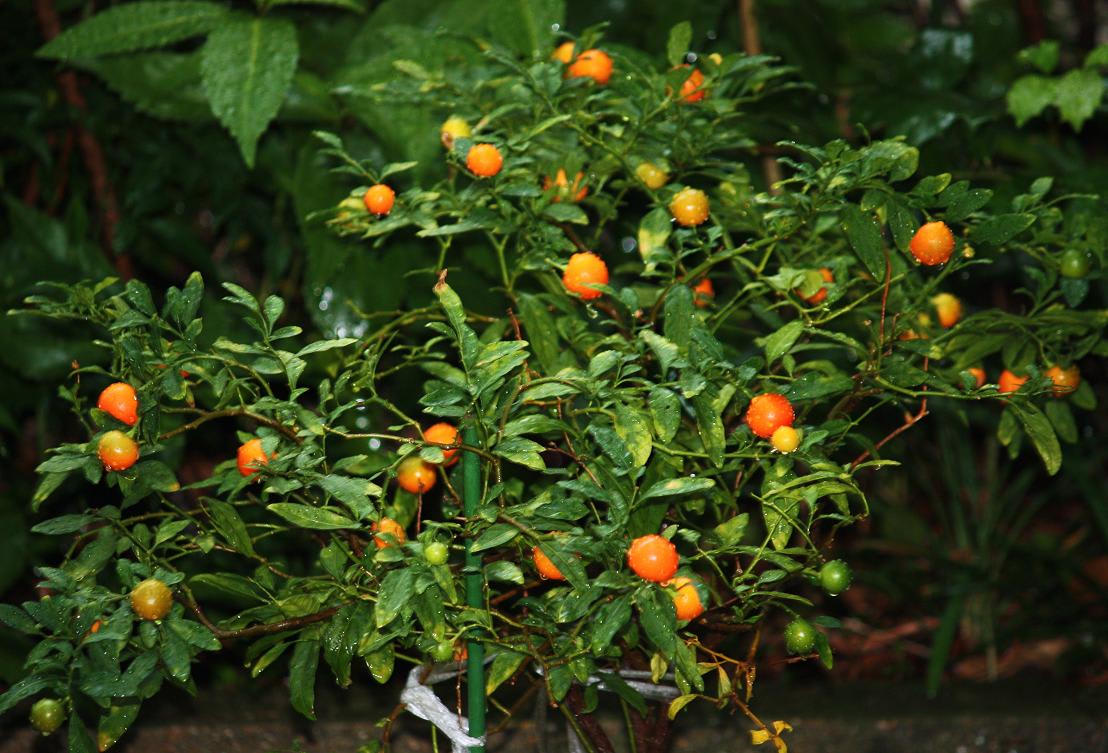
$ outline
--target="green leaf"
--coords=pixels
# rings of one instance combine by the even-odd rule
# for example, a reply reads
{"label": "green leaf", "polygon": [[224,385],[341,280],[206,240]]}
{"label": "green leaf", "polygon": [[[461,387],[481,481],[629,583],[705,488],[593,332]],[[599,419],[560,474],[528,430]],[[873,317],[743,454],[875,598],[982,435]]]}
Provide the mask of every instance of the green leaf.
{"label": "green leaf", "polygon": [[320,508],[294,503],[275,503],[267,505],[267,509],[298,527],[315,530],[335,530],[359,528],[358,523],[328,508]]}
{"label": "green leaf", "polygon": [[678,66],[685,61],[685,55],[689,51],[692,38],[692,27],[690,21],[682,21],[672,27],[669,33],[666,49],[669,66]]}
{"label": "green leaf", "polygon": [[622,595],[601,605],[595,612],[591,620],[591,628],[590,645],[594,654],[600,654],[604,652],[618,633],[622,630],[630,619],[632,611],[630,596]]}
{"label": "green leaf", "polygon": [[693,301],[693,295],[691,289],[685,285],[679,285],[669,290],[666,296],[664,307],[664,319],[663,328],[665,337],[683,350],[688,348],[695,312]]}
{"label": "green leaf", "polygon": [[290,700],[292,707],[309,719],[315,720],[314,704],[315,696],[315,681],[318,667],[321,645],[319,639],[301,639],[295,646],[290,663],[289,685],[290,689]]}
{"label": "green leaf", "polygon": [[1083,64],[1085,68],[1092,67],[1099,67],[1108,66],[1108,43],[1104,43],[1095,48],[1087,55]]}
{"label": "green leaf", "polygon": [[519,535],[519,530],[515,527],[508,524],[495,524],[484,531],[473,544],[470,551],[474,552],[478,552],[497,547],[502,545],[513,539]]}
{"label": "green leaf", "polygon": [[[184,121],[199,121],[212,119],[211,108],[201,86],[199,53],[174,53],[157,51],[81,61],[77,64],[97,75],[115,92],[142,111],[155,117]],[[177,321],[185,326],[196,316],[181,312]]]}
{"label": "green leaf", "polygon": [[658,497],[687,495],[707,491],[715,486],[713,479],[702,477],[678,477],[660,481],[651,486],[647,491],[640,496],[640,501]]}
{"label": "green leaf", "polygon": [[212,106],[212,111],[237,141],[246,164],[253,167],[258,140],[278,111],[286,96],[297,66],[299,52],[295,27],[290,21],[269,17],[237,17],[221,24],[210,35],[201,52],[201,71],[204,90]]}
{"label": "green leaf", "polygon": [[248,556],[254,556],[255,552],[251,538],[244,522],[234,506],[227,502],[218,499],[206,498],[206,503],[213,523],[220,534],[233,549]]}
{"label": "green leaf", "polygon": [[315,5],[338,8],[348,10],[359,13],[365,13],[364,0],[268,0],[268,6],[301,5]]}
{"label": "green leaf", "polygon": [[533,353],[547,373],[557,372],[557,365],[560,358],[557,330],[546,306],[539,297],[529,294],[520,294],[518,298],[519,317]]}
{"label": "green leaf", "polygon": [[1018,235],[1032,225],[1035,221],[1035,215],[1024,213],[1007,213],[990,218],[973,227],[970,233],[970,240],[975,243],[991,245],[1002,245]]}
{"label": "green leaf", "polygon": [[641,715],[646,715],[647,711],[646,702],[640,693],[636,691],[622,678],[614,672],[597,672],[597,676],[606,688],[617,695]]}
{"label": "green leaf", "polygon": [[702,393],[695,396],[692,401],[696,416],[699,433],[704,447],[713,465],[720,467],[723,463],[723,456],[725,445],[725,433],[722,420],[719,411],[714,408],[710,399]]}
{"label": "green leaf", "polygon": [[783,495],[777,495],[771,500],[766,500],[762,505],[762,510],[767,532],[774,549],[779,551],[787,546],[794,530],[793,521],[799,509],[799,501],[794,497],[787,497]]}
{"label": "green leaf", "polygon": [[649,394],[648,402],[655,432],[660,441],[664,443],[671,441],[679,428],[681,416],[681,411],[679,398],[672,390],[660,387],[653,387]]}
{"label": "green leaf", "polygon": [[29,675],[9,687],[7,691],[0,695],[0,714],[4,714],[22,700],[30,697],[49,687],[52,683],[43,676]]}
{"label": "green leaf", "polygon": [[32,527],[30,532],[46,535],[60,535],[74,533],[95,520],[96,516],[89,514],[71,514],[57,517],[44,521]]}
{"label": "green leaf", "polygon": [[658,265],[664,263],[672,257],[666,245],[672,231],[672,217],[664,207],[658,207],[645,215],[641,221],[637,235],[637,245],[640,255],[645,266],[644,273],[652,273]]}
{"label": "green leaf", "polygon": [[498,687],[511,678],[527,658],[525,654],[504,650],[497,653],[493,659],[486,680],[486,695],[491,695]]}
{"label": "green leaf", "polygon": [[632,466],[637,468],[645,465],[650,456],[652,449],[652,437],[645,418],[637,411],[630,408],[618,402],[615,407],[616,412],[615,431],[623,441],[632,459]]}
{"label": "green leaf", "polygon": [[1102,100],[1104,89],[1104,84],[1098,72],[1090,69],[1073,69],[1056,81],[1054,96],[1054,103],[1059,109],[1062,119],[1071,125],[1075,131],[1080,131],[1083,125],[1094,113]]}
{"label": "green leaf", "polygon": [[174,1],[130,3],[109,8],[64,31],[36,52],[39,57],[65,60],[126,52],[157,47],[209,32],[227,18],[228,10],[224,5],[206,2],[178,0]]}
{"label": "green leaf", "polygon": [[565,13],[565,0],[503,0],[489,7],[488,25],[491,34],[497,41],[515,51],[529,57],[545,53],[551,45],[551,28],[564,23]]}
{"label": "green leaf", "polygon": [[502,440],[493,448],[493,453],[510,461],[538,471],[543,471],[546,467],[540,453],[544,450],[543,446],[532,440],[516,436],[512,436]]}
{"label": "green leaf", "polygon": [[583,225],[588,224],[589,220],[587,214],[578,205],[571,203],[553,203],[544,208],[543,215],[557,222],[564,222]]}
{"label": "green leaf", "polygon": [[804,331],[804,323],[799,320],[795,320],[785,325],[770,335],[761,339],[766,355],[766,365],[770,366],[789,351]]}
{"label": "green leaf", "polygon": [[434,286],[434,291],[439,300],[456,335],[463,366],[467,372],[472,371],[476,364],[479,348],[479,343],[476,335],[466,322],[466,315],[461,300],[453,289],[443,279]]}
{"label": "green leaf", "polygon": [[376,627],[380,628],[384,627],[393,621],[402,609],[409,606],[409,601],[412,597],[414,575],[412,570],[406,568],[388,572],[381,582],[375,614]]}
{"label": "green leaf", "polygon": [[36,634],[40,632],[36,623],[22,610],[12,605],[6,604],[0,604],[0,623],[20,632],[28,634]]}
{"label": "green leaf", "polygon": [[675,651],[676,639],[676,617],[673,603],[670,597],[654,586],[644,586],[636,594],[636,604],[638,608],[641,624],[648,638],[665,656],[672,657]]}
{"label": "green leaf", "polygon": [[340,338],[336,339],[321,340],[311,343],[298,351],[296,355],[300,357],[311,354],[338,348],[343,348],[348,346],[357,342],[356,338]]}
{"label": "green leaf", "polygon": [[890,198],[886,203],[887,222],[896,247],[903,252],[908,252],[911,239],[918,228],[918,223],[907,206],[902,201]]}
{"label": "green leaf", "polygon": [[1036,407],[1030,404],[1013,404],[1012,409],[1032,442],[1043,461],[1049,475],[1054,475],[1059,470],[1062,462],[1062,452],[1055,432],[1046,416]]}
{"label": "green leaf", "polygon": [[111,705],[99,720],[97,737],[99,750],[103,751],[114,745],[129,728],[136,718],[141,707],[140,703],[128,703],[120,705]]}
{"label": "green leaf", "polygon": [[857,206],[849,205],[843,209],[843,229],[856,255],[875,279],[882,281],[885,277],[885,256],[884,245],[879,227],[873,217],[864,213]]}
{"label": "green leaf", "polygon": [[518,565],[513,562],[505,560],[500,560],[489,563],[485,568],[485,576],[488,581],[499,581],[515,583],[519,585],[523,585],[525,581],[524,574]]}
{"label": "green leaf", "polygon": [[1045,40],[1033,46],[1028,47],[1018,52],[1018,58],[1021,63],[1032,65],[1037,68],[1043,73],[1048,74],[1054,70],[1059,60],[1059,42],[1055,40]]}
{"label": "green leaf", "polygon": [[370,498],[380,497],[382,493],[382,488],[366,479],[335,474],[330,474],[320,478],[318,482],[322,488],[345,505],[354,513],[358,520],[365,520],[375,508]]}
{"label": "green leaf", "polygon": [[956,636],[964,605],[964,595],[958,594],[951,598],[941,618],[938,630],[936,631],[928,663],[926,682],[927,695],[932,698],[936,696],[942,678],[943,670],[947,661],[951,647]]}
{"label": "green leaf", "polygon": [[1078,431],[1072,411],[1066,402],[1061,400],[1049,400],[1045,407],[1045,413],[1058,436],[1061,440],[1072,444],[1078,441]]}
{"label": "green leaf", "polygon": [[1016,80],[1007,93],[1007,112],[1015,118],[1017,126],[1022,127],[1027,121],[1041,113],[1055,98],[1055,80],[1037,75],[1029,75]]}

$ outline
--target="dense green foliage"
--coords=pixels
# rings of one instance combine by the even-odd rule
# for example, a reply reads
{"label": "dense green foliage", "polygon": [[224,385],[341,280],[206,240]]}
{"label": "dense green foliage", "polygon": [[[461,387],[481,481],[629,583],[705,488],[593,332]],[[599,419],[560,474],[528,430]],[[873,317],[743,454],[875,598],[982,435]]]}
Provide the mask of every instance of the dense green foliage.
{"label": "dense green foliage", "polygon": [[[1052,476],[1099,399],[1087,377],[1073,392],[1054,397],[1048,367],[1093,364],[1106,353],[1102,285],[1107,234],[1096,166],[1065,172],[1079,142],[1058,137],[1017,165],[1000,161],[1039,139],[1015,121],[1094,128],[1102,51],[1064,59],[1049,45],[988,60],[976,46],[996,42],[977,32],[1000,7],[982,2],[963,29],[916,28],[877,3],[817,4],[829,27],[845,31],[810,49],[772,20],[794,4],[764,3],[763,32],[799,71],[660,12],[655,38],[630,39],[631,30],[587,28],[576,43],[610,52],[616,70],[607,86],[573,77],[549,54],[564,37],[562,3],[530,1],[493,13],[488,3],[384,3],[362,18],[359,3],[336,0],[326,12],[260,2],[258,14],[209,2],[121,3],[69,29],[38,52],[96,74],[94,114],[124,113],[110,132],[130,153],[110,262],[175,287],[114,279],[93,239],[106,223],[88,219],[88,185],[54,218],[8,196],[9,304],[44,278],[5,334],[7,362],[52,386],[37,399],[73,409],[72,428],[49,435],[38,486],[20,499],[59,512],[32,530],[72,542],[36,570],[51,597],[0,606],[0,622],[32,639],[24,677],[0,698],[0,711],[42,694],[64,699],[72,751],[116,740],[166,681],[193,690],[192,662],[242,639],[252,676],[287,662],[293,706],[312,717],[319,660],[346,687],[360,663],[381,683],[399,662],[443,661],[468,634],[494,653],[488,692],[514,677],[537,678],[556,701],[590,676],[632,666],[673,675],[682,693],[671,712],[698,698],[745,707],[753,677],[747,654],[752,638],[833,664],[828,636],[839,626],[815,591],[841,592],[850,575],[826,570],[834,538],[869,511],[866,478],[920,472],[885,456],[924,419],[996,436],[1012,458],[1035,453]],[[995,506],[967,524],[953,494],[932,494],[950,540],[977,549],[990,588],[1032,512],[994,488]],[[669,590],[628,570],[629,541],[650,532],[672,539],[709,612],[692,622],[677,621]],[[443,447],[422,443],[420,429],[440,419],[476,428],[482,481],[477,515],[461,516],[461,466],[443,466]],[[795,406],[800,448],[783,455],[743,422],[752,396],[780,392]],[[589,249],[604,258],[612,276],[592,303],[566,291],[560,277],[571,255]],[[920,224],[943,220],[957,238],[949,264],[921,267],[908,249]],[[178,601],[164,620],[139,619],[127,593],[150,576],[171,586]],[[131,429],[93,406],[101,388],[117,380],[138,389],[139,422]],[[961,578],[936,642],[935,680],[967,604],[991,611],[970,593],[982,576]],[[140,443],[138,464],[105,473],[96,446],[106,431],[123,429]],[[397,488],[398,464],[414,452],[437,469],[438,485],[421,496]],[[705,191],[712,213],[701,225],[674,224],[669,203],[686,186]],[[485,608],[464,604],[462,549],[484,557]],[[465,161],[474,143],[496,144],[506,160],[494,178],[474,178]],[[901,85],[919,78],[912,103],[857,83],[880,66]],[[380,181],[396,188],[396,204],[386,217],[365,212],[363,192]],[[257,437],[269,461],[249,477],[235,465],[235,447]],[[412,540],[378,547],[369,527],[385,516],[401,522]],[[839,44],[856,52],[831,81],[813,57]],[[963,301],[961,321],[941,325],[933,297],[954,291]],[[850,116],[811,108],[847,85],[855,90]],[[551,559],[566,582],[535,581],[532,547]],[[684,102],[682,87],[694,67],[705,75],[705,99]],[[51,153],[48,137],[23,128],[24,154]],[[439,126],[450,115],[473,129],[443,146]],[[1016,395],[996,389],[1001,368],[1029,377]],[[606,685],[636,710],[645,706],[637,692],[613,678]],[[639,176],[644,162],[666,171],[668,181],[651,188]],[[775,159],[781,180],[765,186],[764,157]],[[1103,501],[1088,504],[1108,534]],[[563,170],[570,187],[544,185]],[[967,369],[985,365],[984,387]]]}

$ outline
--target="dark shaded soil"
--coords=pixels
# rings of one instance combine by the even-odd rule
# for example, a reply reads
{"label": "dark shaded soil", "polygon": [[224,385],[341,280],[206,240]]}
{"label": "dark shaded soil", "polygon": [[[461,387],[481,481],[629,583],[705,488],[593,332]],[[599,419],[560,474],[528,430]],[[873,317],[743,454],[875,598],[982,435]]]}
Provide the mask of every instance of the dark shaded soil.
{"label": "dark shaded soil", "polygon": [[[753,707],[765,721],[784,719],[795,728],[784,736],[793,753],[1108,753],[1108,689],[1082,690],[1043,678],[1032,677],[997,685],[964,685],[945,689],[939,700],[926,701],[921,687],[908,684],[759,684]],[[253,693],[247,688],[207,694],[196,699],[169,691],[146,709],[136,725],[114,749],[124,753],[281,753],[353,753],[382,734],[374,722],[387,714],[396,695],[393,688],[359,687],[342,694],[321,686],[317,706],[320,719],[313,724],[290,710],[282,687],[272,686]],[[710,708],[692,706],[678,718],[672,753],[774,752],[772,745],[753,747],[749,741],[750,722],[740,714],[714,714]],[[528,704],[506,731],[490,736],[489,753],[560,753],[567,750],[563,720],[558,710]],[[65,749],[63,734],[41,739],[17,719],[8,718],[0,729],[0,753],[57,753]],[[393,750],[399,753],[430,753],[430,725],[405,713],[392,731]],[[622,751],[621,718],[613,708],[601,711],[604,724]],[[448,741],[440,737],[440,750],[449,751]],[[491,725],[503,718],[492,711]],[[454,689],[441,688],[449,698]]]}

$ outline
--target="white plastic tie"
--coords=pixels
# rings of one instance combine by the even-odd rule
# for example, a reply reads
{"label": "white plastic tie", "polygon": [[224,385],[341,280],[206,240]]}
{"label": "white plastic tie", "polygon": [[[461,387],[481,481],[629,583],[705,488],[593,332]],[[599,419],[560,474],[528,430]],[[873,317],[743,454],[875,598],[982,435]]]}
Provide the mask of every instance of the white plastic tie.
{"label": "white plastic tie", "polygon": [[427,679],[428,684],[420,683],[421,667],[415,667],[409,672],[406,684],[400,699],[410,713],[433,724],[451,740],[452,753],[467,753],[470,747],[485,746],[485,737],[475,738],[468,735],[468,719],[459,716],[450,710],[427,685],[456,677],[457,672],[441,672],[430,675]]}

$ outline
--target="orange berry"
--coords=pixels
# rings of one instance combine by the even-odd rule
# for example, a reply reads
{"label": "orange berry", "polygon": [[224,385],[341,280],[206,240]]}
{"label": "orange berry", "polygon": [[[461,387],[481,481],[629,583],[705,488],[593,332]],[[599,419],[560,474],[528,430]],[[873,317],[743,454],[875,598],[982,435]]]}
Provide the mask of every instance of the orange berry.
{"label": "orange berry", "polygon": [[658,534],[649,534],[635,539],[629,547],[627,555],[629,567],[638,575],[645,580],[661,583],[672,578],[678,567],[679,557],[673,543]]}
{"label": "orange berry", "polygon": [[975,384],[976,388],[982,387],[986,381],[986,371],[981,367],[974,366],[976,367],[970,367],[965,370],[975,377]]}
{"label": "orange berry", "polygon": [[566,78],[592,78],[597,84],[606,85],[610,79],[613,69],[613,62],[609,55],[598,49],[591,49],[583,52],[569,65],[565,73]]}
{"label": "orange berry", "polygon": [[[423,437],[425,441],[438,444],[451,445],[460,444],[460,435],[456,427],[446,422],[439,422],[429,427],[423,431]],[[457,462],[458,448],[451,449],[441,448],[444,456],[443,466],[448,467]]]}
{"label": "orange berry", "polygon": [[163,582],[155,578],[149,578],[136,585],[131,592],[130,601],[134,614],[144,620],[153,621],[162,619],[169,613],[172,606],[173,594],[169,587]]}
{"label": "orange berry", "polygon": [[556,580],[565,580],[564,576],[556,566],[542,550],[539,546],[535,546],[532,551],[532,555],[535,566],[538,572],[543,579]]}
{"label": "orange berry", "polygon": [[798,447],[800,443],[800,437],[798,432],[790,426],[779,426],[771,436],[771,443],[777,451],[786,454],[794,452]]}
{"label": "orange berry", "polygon": [[405,458],[398,467],[397,476],[399,485],[405,490],[414,494],[421,494],[428,491],[434,487],[437,481],[436,467],[424,461],[416,455],[412,455]]}
{"label": "orange berry", "polygon": [[694,305],[699,308],[705,308],[711,305],[711,303],[715,296],[714,288],[710,278],[703,278],[700,282],[695,285],[693,289],[694,297]]}
{"label": "orange berry", "polygon": [[1056,364],[1045,371],[1044,375],[1052,380],[1053,384],[1052,391],[1053,397],[1057,398],[1062,397],[1076,390],[1080,384],[1081,380],[1080,373],[1078,367],[1074,365],[1067,369],[1063,369],[1061,366]]}
{"label": "orange berry", "polygon": [[559,61],[565,65],[569,65],[573,59],[575,48],[575,43],[571,41],[566,41],[559,45],[551,54],[551,59]]}
{"label": "orange berry", "polygon": [[466,166],[473,174],[479,177],[492,177],[499,173],[503,164],[503,156],[496,146],[486,143],[472,145],[466,157]]}
{"label": "orange berry", "polygon": [[267,464],[270,458],[264,452],[261,439],[255,438],[246,442],[239,447],[237,453],[237,466],[241,476],[248,477],[254,475],[260,467]]}
{"label": "orange berry", "polygon": [[786,426],[791,427],[794,420],[794,410],[789,400],[779,393],[764,393],[754,397],[749,404],[745,417],[745,421],[754,434],[762,438],[770,438],[779,427]]}
{"label": "orange berry", "polygon": [[1001,374],[998,380],[998,387],[1001,392],[1006,393],[1010,393],[1018,391],[1028,380],[1029,376],[1018,376],[1011,371],[1006,369]]}
{"label": "orange berry", "polygon": [[584,172],[577,172],[571,188],[569,186],[566,172],[563,168],[559,168],[553,181],[548,177],[544,178],[543,187],[545,191],[550,191],[552,187],[556,189],[552,198],[553,203],[561,202],[563,198],[568,198],[575,203],[584,199],[588,193],[587,186],[583,185]]}
{"label": "orange berry", "polygon": [[384,216],[390,213],[395,201],[395,193],[393,189],[387,185],[383,184],[377,184],[370,187],[363,196],[363,200],[367,211],[378,216]]}
{"label": "orange berry", "polygon": [[374,542],[379,549],[401,544],[406,542],[406,534],[404,528],[394,519],[387,517],[382,517],[380,520],[372,524],[371,529],[374,533],[379,533],[387,536],[391,536],[391,540],[382,536],[374,536]]}
{"label": "orange berry", "polygon": [[571,256],[563,275],[563,282],[566,289],[578,295],[585,300],[592,300],[601,296],[602,292],[589,286],[594,284],[605,285],[609,282],[609,275],[607,267],[603,260],[595,254],[590,252],[581,252]]}
{"label": "orange berry", "polygon": [[662,584],[662,585],[675,588],[676,592],[672,596],[676,612],[677,619],[685,621],[692,620],[701,615],[705,610],[695,583],[692,579],[685,577],[677,577]]}
{"label": "orange berry", "polygon": [[683,83],[680,90],[681,100],[687,103],[694,103],[703,100],[707,93],[707,89],[703,88],[704,80],[704,76],[702,72],[694,68],[691,74]]}
{"label": "orange berry", "polygon": [[127,425],[132,426],[137,422],[137,411],[138,403],[135,389],[127,383],[118,382],[110,385],[101,392],[98,399],[97,407]]}
{"label": "orange berry", "polygon": [[88,633],[91,635],[95,634],[99,632],[102,626],[101,620],[97,619],[93,623],[90,627]]}
{"label": "orange berry", "polygon": [[119,431],[113,430],[102,435],[98,443],[98,456],[105,469],[109,471],[123,471],[134,465],[139,456],[139,448],[137,443],[129,436]]}
{"label": "orange berry", "polygon": [[[826,287],[820,287],[817,291],[810,296],[805,297],[799,288],[794,292],[810,305],[817,305],[823,302],[827,298],[828,292]],[[834,283],[834,278],[833,274],[829,268],[823,267],[819,271],[821,277],[826,283]]]}
{"label": "orange berry", "polygon": [[945,263],[951,256],[955,242],[953,233],[945,223],[940,221],[926,223],[920,227],[914,235],[909,244],[909,249],[912,255],[921,263],[928,266],[933,266]]}
{"label": "orange berry", "polygon": [[956,325],[962,317],[963,309],[961,302],[956,296],[948,293],[940,293],[932,298],[932,303],[936,309],[939,321],[943,328],[950,328]]}
{"label": "orange berry", "polygon": [[701,225],[709,217],[709,201],[707,196],[703,191],[693,188],[684,188],[671,199],[668,209],[679,224],[686,227]]}

